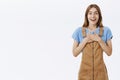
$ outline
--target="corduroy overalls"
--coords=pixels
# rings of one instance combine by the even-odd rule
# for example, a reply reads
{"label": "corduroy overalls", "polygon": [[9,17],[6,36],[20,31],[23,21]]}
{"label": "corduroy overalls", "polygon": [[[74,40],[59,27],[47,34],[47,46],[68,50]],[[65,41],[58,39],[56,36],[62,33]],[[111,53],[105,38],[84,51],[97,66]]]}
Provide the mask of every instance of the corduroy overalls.
{"label": "corduroy overalls", "polygon": [[[103,56],[103,51],[101,47],[98,42],[94,42],[96,41],[88,43],[87,43],[84,48],[82,52],[82,59],[79,73],[78,78],[78,80],[108,80],[108,76],[106,67],[104,63]],[[86,33],[85,28],[82,28],[82,33],[83,37],[86,37]],[[99,36],[102,36],[103,30],[103,28],[101,28],[100,27]]]}

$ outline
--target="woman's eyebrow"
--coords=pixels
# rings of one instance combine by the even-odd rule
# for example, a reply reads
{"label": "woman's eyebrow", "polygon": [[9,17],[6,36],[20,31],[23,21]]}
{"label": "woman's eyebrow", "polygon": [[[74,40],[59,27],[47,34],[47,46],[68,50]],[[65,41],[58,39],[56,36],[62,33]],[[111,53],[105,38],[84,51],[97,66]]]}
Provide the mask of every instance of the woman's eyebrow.
{"label": "woman's eyebrow", "polygon": [[99,12],[97,11],[88,11],[91,12]]}

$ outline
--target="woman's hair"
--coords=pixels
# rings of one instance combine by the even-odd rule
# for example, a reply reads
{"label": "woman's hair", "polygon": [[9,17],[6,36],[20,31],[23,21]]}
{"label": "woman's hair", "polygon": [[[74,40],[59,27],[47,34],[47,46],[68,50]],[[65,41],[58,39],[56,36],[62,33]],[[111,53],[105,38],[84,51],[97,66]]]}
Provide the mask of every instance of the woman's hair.
{"label": "woman's hair", "polygon": [[88,27],[89,24],[87,16],[90,9],[92,8],[96,8],[98,12],[99,16],[98,22],[97,23],[97,27],[100,26],[98,27],[103,27],[102,20],[102,16],[101,11],[98,5],[94,4],[91,4],[91,6],[90,4],[86,10],[85,14],[85,18],[84,22],[83,27]]}

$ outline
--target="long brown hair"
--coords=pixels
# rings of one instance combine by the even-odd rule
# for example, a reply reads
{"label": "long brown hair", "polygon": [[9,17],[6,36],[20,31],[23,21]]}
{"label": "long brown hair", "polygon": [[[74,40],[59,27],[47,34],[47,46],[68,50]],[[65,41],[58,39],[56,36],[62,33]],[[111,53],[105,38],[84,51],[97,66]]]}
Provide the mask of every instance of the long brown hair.
{"label": "long brown hair", "polygon": [[89,24],[87,16],[90,9],[94,7],[95,8],[97,9],[99,15],[99,19],[97,23],[97,27],[100,26],[98,27],[103,27],[102,20],[102,16],[101,11],[98,5],[94,4],[92,4],[88,6],[85,13],[85,18],[84,23],[82,27],[88,27]]}

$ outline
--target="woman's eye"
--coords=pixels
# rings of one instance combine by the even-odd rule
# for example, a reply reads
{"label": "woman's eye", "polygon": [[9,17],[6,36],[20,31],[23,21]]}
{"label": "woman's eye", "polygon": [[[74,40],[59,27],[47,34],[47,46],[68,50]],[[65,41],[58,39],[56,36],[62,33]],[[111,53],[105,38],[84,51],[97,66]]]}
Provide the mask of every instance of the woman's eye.
{"label": "woman's eye", "polygon": [[98,15],[98,12],[94,13],[97,15]]}
{"label": "woman's eye", "polygon": [[92,13],[89,13],[90,16]]}

